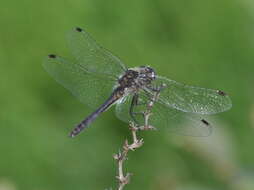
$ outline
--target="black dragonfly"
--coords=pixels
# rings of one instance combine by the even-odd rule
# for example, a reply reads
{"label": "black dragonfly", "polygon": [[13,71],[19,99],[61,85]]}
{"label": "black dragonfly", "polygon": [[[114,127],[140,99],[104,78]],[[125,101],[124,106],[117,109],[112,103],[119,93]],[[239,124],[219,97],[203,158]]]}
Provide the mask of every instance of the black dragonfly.
{"label": "black dragonfly", "polygon": [[43,65],[50,75],[58,82],[68,89],[84,104],[95,110],[73,129],[69,136],[74,137],[87,127],[103,112],[116,103],[116,116],[121,120],[125,122],[133,121],[139,125],[144,125],[144,118],[142,114],[146,108],[146,104],[150,101],[152,95],[157,91],[159,86],[163,86],[158,99],[154,104],[152,111],[152,115],[149,120],[149,125],[159,127],[182,135],[201,136],[208,136],[211,132],[212,127],[207,121],[200,116],[204,114],[214,114],[225,111],[231,108],[232,104],[228,95],[224,91],[203,88],[186,85],[175,81],[168,78],[157,75],[153,68],[146,66],[127,68],[121,61],[121,60],[102,47],[84,30],[80,28],[75,28],[68,33],[68,45],[76,61],[69,61],[59,56],[53,54],[49,55]]}

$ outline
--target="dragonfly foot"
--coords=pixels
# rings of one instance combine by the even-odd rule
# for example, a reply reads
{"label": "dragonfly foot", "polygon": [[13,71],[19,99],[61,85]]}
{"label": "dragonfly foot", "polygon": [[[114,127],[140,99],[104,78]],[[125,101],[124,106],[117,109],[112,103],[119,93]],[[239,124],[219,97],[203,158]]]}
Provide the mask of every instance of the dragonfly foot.
{"label": "dragonfly foot", "polygon": [[157,130],[157,128],[150,125],[146,125],[138,127],[139,130],[144,131],[153,130]]}

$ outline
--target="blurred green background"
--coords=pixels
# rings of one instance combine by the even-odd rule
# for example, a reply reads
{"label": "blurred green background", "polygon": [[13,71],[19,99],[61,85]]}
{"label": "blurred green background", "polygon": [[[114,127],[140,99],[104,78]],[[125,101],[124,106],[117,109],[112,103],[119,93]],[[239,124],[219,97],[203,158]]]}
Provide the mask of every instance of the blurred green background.
{"label": "blurred green background", "polygon": [[125,138],[130,138],[127,126],[116,118],[112,109],[104,114],[86,132],[74,139],[69,139],[67,135],[74,125],[92,111],[83,105],[44,71],[42,62],[47,54],[54,53],[68,57],[69,53],[66,44],[65,36],[67,31],[76,26],[86,28],[98,42],[119,56],[127,66],[149,65],[155,68],[157,72],[172,79],[192,85],[225,90],[231,97],[234,105],[230,111],[207,118],[215,126],[212,136],[204,138],[194,138],[156,132],[144,132],[140,134],[144,139],[145,145],[135,152],[131,152],[125,166],[133,174],[131,182],[126,188],[136,190],[144,189],[153,190],[254,190],[254,153],[253,149],[254,105],[253,75],[254,67],[254,2],[246,0],[214,0],[210,1],[198,0],[187,1],[181,0],[142,0],[136,1],[66,0],[60,1],[2,0],[0,10],[0,116],[0,190],[76,190],[107,189],[116,187],[116,165],[111,155],[119,150]]}

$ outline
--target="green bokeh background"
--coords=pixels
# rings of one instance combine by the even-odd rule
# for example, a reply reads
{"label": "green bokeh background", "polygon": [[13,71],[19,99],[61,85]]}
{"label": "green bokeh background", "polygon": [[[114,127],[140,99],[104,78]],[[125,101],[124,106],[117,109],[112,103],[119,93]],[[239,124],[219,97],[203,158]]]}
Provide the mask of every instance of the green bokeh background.
{"label": "green bokeh background", "polygon": [[128,67],[140,65],[149,65],[155,68],[158,73],[180,82],[209,88],[222,89],[232,97],[233,107],[230,111],[208,118],[215,127],[213,135],[206,138],[194,138],[156,132],[144,132],[140,134],[144,139],[145,145],[135,152],[131,152],[125,166],[129,172],[134,173],[131,182],[125,189],[142,190],[140,189],[157,190],[254,190],[254,153],[253,149],[254,105],[253,75],[254,65],[254,2],[246,0],[194,0],[190,1],[178,0],[141,0],[137,1],[93,0],[34,1],[30,0],[2,0],[0,10],[0,163],[0,190],[69,190],[116,189],[116,165],[111,155],[119,150],[125,138],[130,138],[127,126],[116,118],[112,109],[104,114],[86,132],[74,139],[69,139],[67,135],[74,125],[92,111],[80,103],[65,89],[54,81],[42,68],[42,61],[48,53],[55,53],[65,56],[69,55],[65,37],[66,32],[77,25],[87,29],[99,43],[119,56]]}

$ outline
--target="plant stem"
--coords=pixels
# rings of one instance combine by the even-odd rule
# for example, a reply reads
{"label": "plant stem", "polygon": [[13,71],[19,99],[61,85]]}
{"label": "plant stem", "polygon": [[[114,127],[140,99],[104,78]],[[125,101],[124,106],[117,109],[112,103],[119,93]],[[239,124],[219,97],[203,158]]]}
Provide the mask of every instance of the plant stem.
{"label": "plant stem", "polygon": [[156,128],[150,125],[149,124],[149,119],[152,114],[151,110],[154,105],[154,103],[159,97],[160,92],[165,86],[162,84],[155,92],[148,103],[147,104],[146,109],[143,113],[144,121],[144,126],[139,126],[136,124],[130,121],[129,128],[131,130],[132,136],[132,140],[133,140],[132,144],[128,144],[128,140],[125,140],[124,144],[123,145],[122,150],[123,151],[119,150],[119,153],[114,155],[114,159],[118,162],[118,176],[115,177],[118,179],[118,189],[116,190],[123,190],[123,189],[130,181],[130,176],[133,174],[129,173],[126,173],[128,174],[124,175],[123,168],[123,164],[126,159],[127,161],[127,157],[129,150],[133,151],[142,146],[144,142],[142,138],[138,139],[137,135],[137,131],[148,130],[155,130]]}

